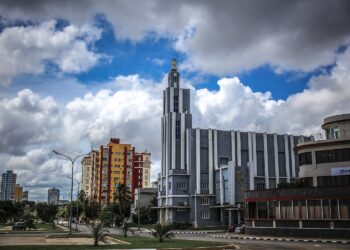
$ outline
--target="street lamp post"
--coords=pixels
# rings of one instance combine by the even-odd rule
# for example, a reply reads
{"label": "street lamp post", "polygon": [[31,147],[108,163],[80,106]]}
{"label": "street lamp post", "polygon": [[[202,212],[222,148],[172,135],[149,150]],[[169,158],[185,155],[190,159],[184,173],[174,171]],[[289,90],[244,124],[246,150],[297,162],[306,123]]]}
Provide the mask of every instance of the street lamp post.
{"label": "street lamp post", "polygon": [[53,149],[53,153],[54,153],[63,157],[67,159],[71,162],[71,192],[70,196],[71,200],[70,202],[71,204],[70,209],[70,213],[69,230],[71,234],[72,232],[72,224],[71,226],[72,220],[72,209],[73,191],[73,173],[74,163],[78,158],[83,156],[87,154],[82,154],[77,156],[73,158],[64,154],[61,153],[54,150]]}
{"label": "street lamp post", "polygon": [[[80,181],[75,178],[73,178],[75,182],[76,181],[78,183],[77,196],[77,218],[78,218],[75,224],[76,224],[76,232],[77,230],[77,223],[78,225],[77,221],[79,221],[79,200],[80,184],[81,184]],[[71,177],[67,176],[67,178],[71,179]]]}

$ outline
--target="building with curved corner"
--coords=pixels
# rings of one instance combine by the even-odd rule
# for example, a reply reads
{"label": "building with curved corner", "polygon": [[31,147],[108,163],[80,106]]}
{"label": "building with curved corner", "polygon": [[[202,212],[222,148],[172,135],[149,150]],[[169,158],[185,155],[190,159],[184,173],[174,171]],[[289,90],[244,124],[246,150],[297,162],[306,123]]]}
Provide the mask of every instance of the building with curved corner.
{"label": "building with curved corner", "polygon": [[326,136],[326,140],[311,141],[298,144],[295,149],[299,155],[300,167],[299,177],[310,186],[316,187],[333,186],[350,186],[350,114],[342,114],[325,118],[322,127],[325,131]]}
{"label": "building with curved corner", "polygon": [[246,208],[245,219],[247,225],[246,234],[296,236],[320,237],[337,238],[347,238],[350,234],[350,114],[343,114],[325,118],[322,127],[325,131],[326,139],[299,143],[294,149],[299,157],[299,179],[296,185],[286,185],[282,188],[260,191],[256,190],[246,192],[244,200]]}

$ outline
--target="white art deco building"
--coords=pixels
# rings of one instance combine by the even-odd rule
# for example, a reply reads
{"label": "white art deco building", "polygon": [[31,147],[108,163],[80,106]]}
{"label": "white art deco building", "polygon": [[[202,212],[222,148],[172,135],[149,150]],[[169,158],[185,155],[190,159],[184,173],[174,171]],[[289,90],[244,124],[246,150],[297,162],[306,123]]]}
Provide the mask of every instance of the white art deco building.
{"label": "white art deco building", "polygon": [[190,90],[180,88],[180,75],[177,70],[176,61],[173,58],[171,71],[168,75],[168,86],[163,93],[163,116],[161,120],[162,134],[162,155],[161,172],[158,177],[158,199],[159,219],[160,223],[191,223],[195,225],[216,225],[224,223],[239,223],[243,215],[243,191],[248,190],[274,188],[281,182],[293,182],[298,177],[299,167],[299,159],[293,149],[296,144],[307,139],[301,136],[270,134],[266,133],[246,132],[235,130],[225,130],[192,128],[192,118],[190,106]]}

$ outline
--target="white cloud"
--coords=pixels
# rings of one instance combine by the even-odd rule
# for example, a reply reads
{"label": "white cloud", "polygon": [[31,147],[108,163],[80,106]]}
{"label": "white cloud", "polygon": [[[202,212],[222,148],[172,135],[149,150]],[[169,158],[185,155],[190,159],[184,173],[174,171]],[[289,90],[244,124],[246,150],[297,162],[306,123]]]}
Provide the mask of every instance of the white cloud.
{"label": "white cloud", "polygon": [[182,68],[223,75],[252,69],[267,64],[275,68],[276,72],[287,70],[310,71],[321,66],[334,63],[338,47],[349,42],[350,28],[349,1],[345,0],[333,1],[324,0],[314,1],[277,1],[273,0],[259,1],[169,1],[164,0],[142,1],[76,1],[62,0],[58,2],[54,1],[36,1],[29,3],[25,0],[20,0],[14,5],[12,1],[3,1],[0,5],[0,10],[5,18],[14,19],[20,17],[41,21],[59,17],[67,19],[73,23],[79,25],[88,21],[97,14],[104,14],[109,22],[113,25],[116,36],[119,40],[128,39],[134,42],[140,42],[152,35],[155,39],[165,37],[170,39],[175,49],[186,54],[187,60],[183,63]]}
{"label": "white cloud", "polygon": [[60,30],[56,30],[56,21],[45,21],[36,26],[18,27],[9,27],[4,29],[0,34],[0,84],[9,85],[13,77],[22,74],[39,74],[44,72],[47,61],[55,63],[62,72],[69,73],[76,73],[88,70],[96,64],[100,59],[102,55],[93,52],[88,49],[89,45],[100,38],[101,31],[91,26],[86,26],[78,27],[73,25],[69,25]]}
{"label": "white cloud", "polygon": [[0,132],[1,136],[0,147],[2,148],[1,152],[7,152],[18,153],[23,151],[23,147],[27,145],[34,145],[44,143],[51,140],[52,134],[60,123],[58,107],[55,101],[52,97],[41,98],[30,90],[26,89],[19,92],[16,98],[0,100]]}
{"label": "white cloud", "polygon": [[194,99],[195,103],[195,110],[199,115],[194,114],[195,124],[206,127],[206,126],[224,129],[239,129],[244,131],[248,130],[310,135],[321,131],[320,126],[326,116],[350,112],[350,104],[349,100],[350,92],[349,84],[350,80],[350,49],[338,56],[336,65],[332,70],[330,75],[322,75],[312,78],[309,83],[309,88],[299,93],[289,96],[287,100],[272,100],[270,93],[264,93],[254,92],[248,87],[243,85],[238,78],[225,78],[218,81],[220,88],[217,92],[204,89],[196,91]]}
{"label": "white cloud", "polygon": [[[90,142],[95,148],[106,143],[111,136],[121,138],[123,142],[131,143],[140,151],[147,150],[152,153],[153,170],[152,177],[156,177],[160,163],[160,120],[162,113],[162,90],[166,87],[165,76],[160,84],[143,79],[136,75],[116,77],[113,81],[103,85],[109,87],[93,93],[89,93],[68,102],[66,106],[59,110],[54,99],[50,97],[41,97],[28,90],[21,91],[16,98],[0,100],[0,132],[2,136],[0,159],[6,169],[12,169],[19,173],[19,183],[37,192],[37,197],[46,198],[47,187],[55,186],[64,188],[70,185],[66,179],[58,177],[69,174],[70,164],[50,153],[53,148],[66,153],[77,154],[90,148]],[[219,80],[219,91],[203,89],[194,90],[184,78],[182,85],[192,88],[192,109],[194,125],[202,128],[239,129],[243,131],[249,130],[310,135],[319,132],[321,123],[326,116],[341,113],[349,113],[350,107],[349,99],[350,91],[348,84],[350,80],[350,49],[338,56],[336,65],[329,75],[323,75],[312,78],[309,83],[309,88],[297,94],[291,96],[286,100],[274,101],[269,93],[254,92],[237,78],[223,78]],[[76,177],[79,178],[79,164],[76,164]],[[20,136],[10,131],[18,131]]]}

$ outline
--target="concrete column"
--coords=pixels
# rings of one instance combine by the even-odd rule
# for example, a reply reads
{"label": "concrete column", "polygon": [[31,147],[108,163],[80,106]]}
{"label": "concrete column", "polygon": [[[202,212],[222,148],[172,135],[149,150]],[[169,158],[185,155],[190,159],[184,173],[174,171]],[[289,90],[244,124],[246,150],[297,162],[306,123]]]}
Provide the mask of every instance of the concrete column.
{"label": "concrete column", "polygon": [[185,147],[185,114],[183,113],[181,113],[181,122],[180,135],[181,143],[180,158],[181,164],[180,168],[183,169],[185,169],[185,151],[184,153]]}
{"label": "concrete column", "polygon": [[[166,191],[165,189],[166,197],[166,205],[168,205],[168,177],[170,165],[170,161],[169,152],[170,154],[169,146],[170,142],[169,141],[170,128],[169,124],[170,122],[170,118],[167,113],[166,116],[166,125],[165,123],[166,127],[165,133],[166,137],[165,144],[166,148],[165,149],[166,166],[165,177],[166,175],[165,182],[166,182],[165,185]],[[167,209],[165,212],[166,222],[167,220]]]}
{"label": "concrete column", "polygon": [[186,129],[186,166],[187,172],[189,175],[191,170],[190,165],[190,158],[189,154],[190,150],[189,149],[190,145],[190,141],[189,137],[190,139],[189,135],[190,131],[189,129]]}
{"label": "concrete column", "polygon": [[284,136],[285,152],[285,164],[286,172],[287,182],[290,183],[290,168],[289,159],[288,142],[288,135],[285,134]]}
{"label": "concrete column", "polygon": [[271,188],[269,186],[269,175],[268,160],[268,156],[267,139],[267,135],[265,132],[263,135],[264,154],[264,168],[265,172],[264,170],[265,176],[265,185],[266,189],[267,189]]}
{"label": "concrete column", "polygon": [[209,194],[213,194],[214,187],[213,175],[214,177],[213,162],[213,148],[212,135],[212,131],[210,128],[208,131],[208,160],[209,170],[208,168],[209,176]]}
{"label": "concrete column", "polygon": [[256,134],[254,131],[252,134],[252,147],[253,159],[254,173],[254,177],[258,176],[257,175],[257,157],[256,142]]}
{"label": "concrete column", "polygon": [[237,131],[237,166],[242,166],[241,161],[241,138],[240,131]]}
{"label": "concrete column", "polygon": [[296,171],[295,160],[294,145],[294,139],[293,135],[290,135],[290,142],[291,156],[292,172],[292,177],[294,177],[295,179],[296,175]]}
{"label": "concrete column", "polygon": [[231,150],[232,166],[232,173],[231,196],[231,201],[233,206],[235,203],[235,175],[236,159],[236,155],[235,150],[236,152],[235,145],[235,131],[231,131]]}
{"label": "concrete column", "polygon": [[198,128],[196,128],[196,188],[197,194],[200,194],[200,129]]}
{"label": "concrete column", "polygon": [[161,120],[162,126],[162,134],[161,141],[162,139],[161,145],[162,143],[162,150],[161,167],[161,177],[164,177],[165,175],[165,144],[166,146],[165,141],[165,130],[166,132],[165,127],[165,120],[164,115]]}
{"label": "concrete column", "polygon": [[172,130],[171,145],[171,169],[175,169],[176,167],[176,139],[175,135],[176,127],[176,113],[171,113],[172,115],[172,127],[171,132]]}
{"label": "concrete column", "polygon": [[252,144],[252,133],[250,132],[248,132],[248,160],[249,178],[249,182],[250,190],[254,190],[254,166],[253,161]]}
{"label": "concrete column", "polygon": [[170,101],[169,99],[170,103],[170,112],[174,112],[174,88],[172,87],[170,87]]}
{"label": "concrete column", "polygon": [[224,203],[224,185],[222,172],[222,168],[220,166],[219,170],[220,178],[219,177],[220,183],[220,204],[223,205]]}
{"label": "concrete column", "polygon": [[179,107],[179,111],[177,112],[182,113],[183,111],[183,89],[180,88],[179,91],[179,105],[178,103]]}
{"label": "concrete column", "polygon": [[215,129],[213,130],[214,134],[214,169],[217,170],[218,168],[218,157],[217,153],[218,155],[217,140],[217,130]]}
{"label": "concrete column", "polygon": [[274,153],[275,167],[276,183],[276,188],[278,183],[279,185],[279,170],[278,153],[278,149],[277,138],[277,134],[274,134]]}

